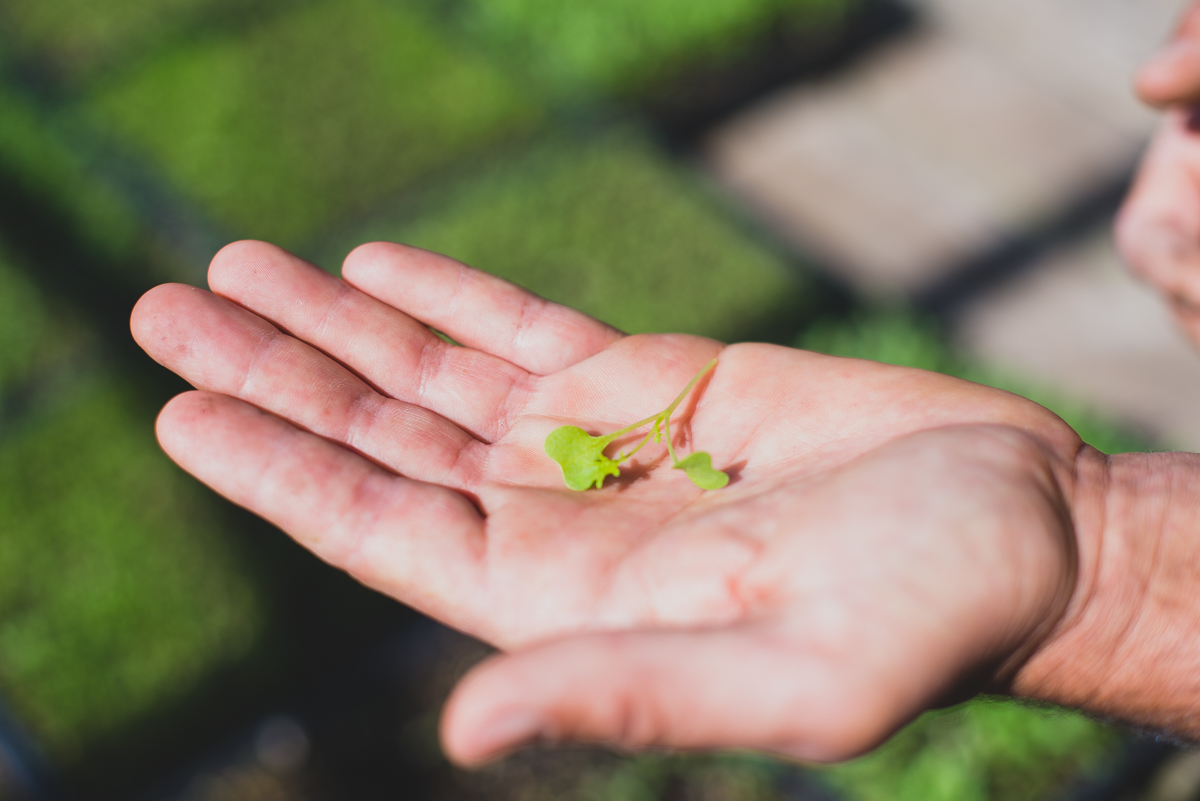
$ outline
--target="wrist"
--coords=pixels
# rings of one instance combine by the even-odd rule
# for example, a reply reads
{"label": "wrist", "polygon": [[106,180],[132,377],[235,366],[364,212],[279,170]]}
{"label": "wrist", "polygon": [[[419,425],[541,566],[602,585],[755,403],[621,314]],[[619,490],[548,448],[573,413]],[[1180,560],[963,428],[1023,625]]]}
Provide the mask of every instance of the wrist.
{"label": "wrist", "polygon": [[1087,447],[1077,457],[1071,508],[1079,559],[1075,590],[1068,608],[1051,633],[1017,673],[1012,686],[1015,694],[1082,709],[1093,714],[1188,737],[1200,737],[1200,456],[1190,454],[1129,454],[1107,457]]}

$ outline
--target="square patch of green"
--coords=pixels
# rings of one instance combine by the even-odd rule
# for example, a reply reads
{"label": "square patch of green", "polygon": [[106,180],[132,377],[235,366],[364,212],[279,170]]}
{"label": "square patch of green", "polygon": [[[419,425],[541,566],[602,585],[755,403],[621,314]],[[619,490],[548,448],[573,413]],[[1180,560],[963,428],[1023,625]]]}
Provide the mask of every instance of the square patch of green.
{"label": "square patch of green", "polygon": [[1033,708],[1010,701],[982,698],[948,711],[928,713],[871,754],[825,771],[823,777],[850,801],[1032,801],[1057,797],[1083,774],[1097,774],[1118,750],[1121,741],[1116,731],[1074,712]]}
{"label": "square patch of green", "polygon": [[188,690],[208,671],[237,659],[253,645],[264,617],[251,580],[221,537],[208,497],[164,456],[155,443],[151,419],[130,412],[126,394],[112,382],[86,386],[55,412],[0,441],[0,674],[0,690],[54,759],[68,761],[89,744]]}
{"label": "square patch of green", "polygon": [[94,92],[88,103],[101,125],[146,155],[181,193],[195,201],[232,235],[268,239],[291,248],[308,241],[334,220],[360,211],[385,195],[496,142],[532,129],[540,119],[539,106],[479,55],[445,39],[418,14],[378,0],[325,0],[231,35],[209,37],[167,52]]}
{"label": "square patch of green", "polygon": [[475,34],[527,62],[532,71],[552,85],[578,84],[612,90],[627,90],[643,84],[657,74],[680,67],[683,63],[722,57],[746,45],[748,39],[777,24],[813,24],[819,15],[838,11],[851,0],[607,0],[593,3],[563,2],[556,0],[470,0],[462,13],[466,27]]}
{"label": "square patch of green", "polygon": [[744,233],[693,179],[636,138],[619,136],[584,145],[552,144],[489,171],[458,190],[428,213],[404,222],[383,221],[358,231],[351,245],[369,239],[395,240],[444,253],[630,332],[685,332],[721,338],[736,338],[761,329],[764,322],[801,307],[805,283],[777,255]]}

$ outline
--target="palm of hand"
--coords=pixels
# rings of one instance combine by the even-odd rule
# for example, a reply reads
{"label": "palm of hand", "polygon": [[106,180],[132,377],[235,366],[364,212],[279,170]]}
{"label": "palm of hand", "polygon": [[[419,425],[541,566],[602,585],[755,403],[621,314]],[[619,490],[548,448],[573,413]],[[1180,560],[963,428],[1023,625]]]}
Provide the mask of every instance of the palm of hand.
{"label": "palm of hand", "polygon": [[[628,742],[751,745],[817,757],[844,756],[871,744],[976,669],[988,670],[1020,649],[1068,593],[1069,538],[1062,522],[1060,479],[1080,445],[1073,432],[1048,412],[1016,397],[938,375],[764,345],[730,345],[688,336],[621,336],[598,323],[432,254],[382,244],[358,250],[347,263],[346,276],[369,296],[269,246],[247,243],[223,251],[209,276],[214,289],[242,306],[187,287],[159,287],[134,312],[134,334],[151,355],[205,391],[176,398],[160,418],[160,439],[173,458],[214,488],[277,524],[319,555],[382,591],[508,649],[599,631],[708,631],[701,649],[786,650],[804,704],[827,709],[806,727],[763,717],[754,733],[726,721],[682,729],[662,723],[622,724]],[[548,431],[567,423],[606,433],[662,409],[701,366],[719,353],[719,367],[676,412],[672,433],[706,451],[735,478],[726,490],[707,494],[671,469],[661,446],[650,446],[601,492],[571,493],[541,447]],[[604,725],[584,717],[556,724],[568,734],[606,736]],[[472,348],[445,345],[421,324],[434,325]],[[985,512],[1002,508],[1010,524],[993,525]]]}

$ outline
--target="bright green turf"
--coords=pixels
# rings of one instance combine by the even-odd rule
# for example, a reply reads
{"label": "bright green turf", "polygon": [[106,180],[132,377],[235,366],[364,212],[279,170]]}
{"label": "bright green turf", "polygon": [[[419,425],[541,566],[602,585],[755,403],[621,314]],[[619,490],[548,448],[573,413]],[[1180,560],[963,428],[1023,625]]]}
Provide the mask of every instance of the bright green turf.
{"label": "bright green turf", "polygon": [[409,223],[376,223],[354,232],[347,245],[374,238],[401,241],[448,254],[631,332],[686,332],[722,338],[736,338],[779,310],[794,308],[802,296],[802,284],[775,255],[746,236],[694,181],[635,138],[611,137],[588,145],[550,145],[480,176]]}
{"label": "bright green turf", "polygon": [[154,442],[151,419],[128,412],[128,398],[112,383],[94,384],[0,441],[0,690],[54,758],[65,760],[150,709],[183,693],[207,672],[247,652],[261,624],[261,610],[249,580],[223,542],[198,487],[170,464]]}
{"label": "bright green turf", "polygon": [[97,89],[88,104],[103,127],[142,151],[182,193],[196,201],[233,236],[264,238],[292,248],[311,239],[332,221],[360,211],[395,190],[498,141],[531,129],[540,120],[540,109],[518,87],[475,54],[442,37],[419,16],[384,0],[323,0],[230,35],[205,37],[149,60],[115,82]]}
{"label": "bright green turf", "polygon": [[1075,713],[1031,708],[1009,701],[980,699],[952,710],[927,714],[870,755],[825,771],[824,778],[851,801],[1034,801],[1052,799],[1082,773],[1102,772],[1104,758],[1113,756],[1120,742],[1117,732]]}
{"label": "bright green turf", "polygon": [[593,3],[552,0],[468,0],[463,15],[468,29],[526,61],[537,76],[552,86],[566,87],[573,83],[595,88],[626,89],[639,85],[656,74],[679,67],[682,63],[719,57],[743,45],[746,39],[782,17],[809,19],[813,14],[845,7],[847,0],[607,0]]}

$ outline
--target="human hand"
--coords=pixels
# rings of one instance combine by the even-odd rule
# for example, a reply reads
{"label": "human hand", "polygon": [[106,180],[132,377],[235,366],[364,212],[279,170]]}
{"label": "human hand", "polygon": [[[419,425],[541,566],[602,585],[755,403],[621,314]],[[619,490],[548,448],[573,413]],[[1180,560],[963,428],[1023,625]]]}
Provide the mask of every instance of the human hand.
{"label": "human hand", "polygon": [[1163,107],[1190,104],[1200,101],[1200,3],[1195,3],[1182,18],[1171,41],[1141,69],[1137,77],[1136,86],[1139,96],[1149,104]]}
{"label": "human hand", "polygon": [[1197,105],[1200,101],[1200,3],[1186,14],[1172,42],[1138,74],[1137,91],[1145,102],[1167,108],[1166,118],[1145,157],[1133,189],[1118,218],[1117,239],[1121,252],[1137,274],[1164,294],[1178,322],[1193,342],[1200,346],[1200,129]]}
{"label": "human hand", "polygon": [[[220,252],[209,271],[214,294],[177,284],[155,288],[134,309],[132,331],[148,353],[200,389],[172,399],[158,419],[159,440],[172,458],[215,490],[275,523],[321,557],[367,584],[512,653],[487,662],[468,677],[448,706],[443,737],[452,757],[472,763],[539,736],[690,748],[747,747],[818,760],[844,759],[873,746],[924,709],[987,686],[1004,687],[1075,601],[1077,436],[1053,414],[1016,396],[941,375],[761,344],[732,345],[681,335],[624,336],[598,322],[446,258],[398,245],[366,245],[347,257],[344,282],[270,245],[240,242]],[[708,451],[735,479],[722,491],[703,493],[664,459],[664,446],[648,446],[630,468],[600,491],[571,493],[541,446],[550,430],[567,423],[603,433],[663,408],[700,367],[719,354],[719,366],[676,413],[674,432]],[[445,344],[426,325],[446,333],[464,346]]]}

